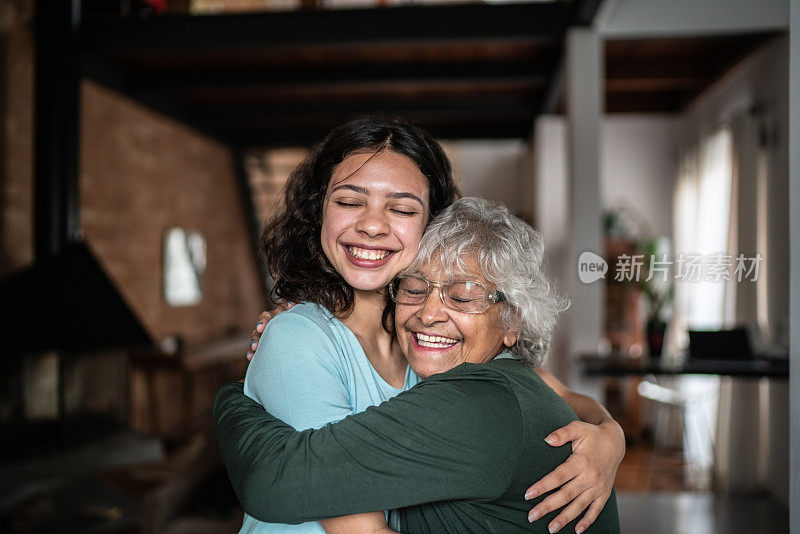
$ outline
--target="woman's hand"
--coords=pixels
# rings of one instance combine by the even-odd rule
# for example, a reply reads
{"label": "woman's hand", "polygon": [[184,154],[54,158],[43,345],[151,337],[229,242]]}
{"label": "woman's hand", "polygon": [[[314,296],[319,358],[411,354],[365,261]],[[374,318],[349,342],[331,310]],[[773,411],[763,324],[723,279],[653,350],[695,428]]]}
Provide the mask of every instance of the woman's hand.
{"label": "woman's hand", "polygon": [[531,499],[560,487],[529,512],[529,520],[534,521],[552,511],[567,505],[561,512],[547,527],[551,533],[557,532],[565,525],[577,517],[586,509],[584,516],[576,526],[576,533],[581,534],[593,523],[609,498],[612,490],[617,469],[625,453],[625,440],[623,430],[612,418],[597,425],[579,421],[575,421],[553,432],[545,440],[550,446],[557,447],[572,441],[572,453],[566,461],[527,490],[524,498]]}
{"label": "woman's hand", "polygon": [[246,356],[248,361],[251,360],[258,346],[259,340],[268,322],[278,314],[289,309],[294,306],[294,302],[286,301],[281,303],[272,310],[263,312],[259,315],[258,322],[251,333],[248,351],[247,351]]}

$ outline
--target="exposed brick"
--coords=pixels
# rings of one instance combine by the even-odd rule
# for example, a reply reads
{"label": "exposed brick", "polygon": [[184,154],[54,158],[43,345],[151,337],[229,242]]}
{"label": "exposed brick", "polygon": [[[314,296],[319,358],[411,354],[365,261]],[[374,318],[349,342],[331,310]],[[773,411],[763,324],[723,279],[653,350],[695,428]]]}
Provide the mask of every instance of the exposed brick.
{"label": "exposed brick", "polygon": [[[227,147],[92,82],[84,82],[82,89],[81,174],[81,222],[85,237],[129,303],[152,334],[158,338],[177,333],[190,343],[206,341],[237,331],[249,331],[254,318],[264,305],[234,173],[234,163]],[[163,232],[173,226],[200,231],[207,241],[208,266],[204,279],[204,298],[199,305],[188,307],[170,307],[163,298],[162,271]]]}

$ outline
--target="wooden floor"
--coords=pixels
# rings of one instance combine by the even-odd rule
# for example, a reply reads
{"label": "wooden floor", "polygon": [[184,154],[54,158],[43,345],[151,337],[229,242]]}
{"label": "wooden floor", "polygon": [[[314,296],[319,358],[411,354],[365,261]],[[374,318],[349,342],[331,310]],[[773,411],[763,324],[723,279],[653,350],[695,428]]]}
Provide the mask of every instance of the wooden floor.
{"label": "wooden floor", "polygon": [[697,480],[691,480],[686,476],[687,466],[679,451],[674,453],[660,451],[656,452],[651,445],[642,444],[628,446],[624,459],[618,470],[615,482],[615,486],[618,491],[673,491],[696,490],[702,488],[703,484],[697,484]]}
{"label": "wooden floor", "polygon": [[623,534],[679,534],[690,533],[713,534],[758,534],[789,533],[788,509],[764,495],[720,495],[710,492],[708,475],[694,473],[685,463],[680,452],[655,451],[652,446],[645,444],[629,445],[624,459],[618,470],[615,485],[617,493],[619,516]]}

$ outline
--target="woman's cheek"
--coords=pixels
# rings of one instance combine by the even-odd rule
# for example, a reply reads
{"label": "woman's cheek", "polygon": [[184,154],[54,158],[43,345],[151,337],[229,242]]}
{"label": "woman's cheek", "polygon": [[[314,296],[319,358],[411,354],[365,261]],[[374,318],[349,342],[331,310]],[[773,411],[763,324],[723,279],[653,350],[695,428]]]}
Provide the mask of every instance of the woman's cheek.
{"label": "woman's cheek", "polygon": [[410,258],[416,257],[423,232],[416,228],[410,230],[404,240],[405,241],[404,246]]}
{"label": "woman's cheek", "polygon": [[416,255],[416,248],[418,248],[419,243],[424,233],[425,227],[426,226],[424,221],[420,219],[413,226],[409,231],[410,235],[410,241],[413,241],[412,245],[415,250],[414,252]]}

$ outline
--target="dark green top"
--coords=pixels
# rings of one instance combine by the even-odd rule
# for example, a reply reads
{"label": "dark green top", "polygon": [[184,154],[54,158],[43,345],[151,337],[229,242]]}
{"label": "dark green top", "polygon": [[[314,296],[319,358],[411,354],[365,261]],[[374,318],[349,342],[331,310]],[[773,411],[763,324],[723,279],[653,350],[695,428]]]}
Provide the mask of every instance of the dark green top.
{"label": "dark green top", "polygon": [[[462,364],[447,372],[433,376],[395,398],[317,430],[298,431],[267,414],[262,406],[243,395],[241,383],[226,384],[217,395],[214,408],[215,431],[233,486],[246,513],[266,522],[291,523],[394,508],[393,523],[403,532],[448,532],[547,533],[547,525],[557,514],[557,510],[530,525],[526,514],[538,501],[524,501],[525,489],[561,464],[570,455],[570,445],[552,448],[543,439],[553,430],[577,419],[571,408],[528,367],[514,359],[497,359],[485,364]],[[614,493],[588,532],[620,532]],[[564,527],[564,532],[574,531],[577,520]]]}

